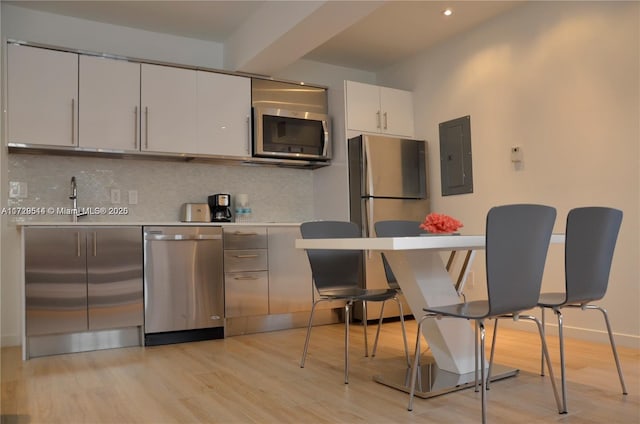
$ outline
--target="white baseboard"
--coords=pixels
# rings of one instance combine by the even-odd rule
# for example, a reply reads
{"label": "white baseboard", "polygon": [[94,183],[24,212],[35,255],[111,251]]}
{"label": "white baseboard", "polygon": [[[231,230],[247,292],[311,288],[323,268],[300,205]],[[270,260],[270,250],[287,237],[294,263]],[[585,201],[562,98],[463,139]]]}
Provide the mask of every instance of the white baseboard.
{"label": "white baseboard", "polygon": [[[604,343],[609,344],[608,333],[604,330],[598,330],[575,327],[564,325],[563,328],[565,337],[588,341],[598,343]],[[613,335],[617,346],[636,349],[640,349],[640,336],[636,335],[617,333],[614,331]],[[510,320],[504,319],[500,321],[500,326],[531,332],[538,332],[535,325],[528,325],[520,323],[516,323]],[[558,335],[558,328],[557,324],[547,322],[545,329],[547,335]],[[492,322],[487,322],[487,325],[492,325]]]}
{"label": "white baseboard", "polygon": [[0,338],[0,347],[20,346],[21,344],[21,337],[17,335],[9,335],[3,334]]}

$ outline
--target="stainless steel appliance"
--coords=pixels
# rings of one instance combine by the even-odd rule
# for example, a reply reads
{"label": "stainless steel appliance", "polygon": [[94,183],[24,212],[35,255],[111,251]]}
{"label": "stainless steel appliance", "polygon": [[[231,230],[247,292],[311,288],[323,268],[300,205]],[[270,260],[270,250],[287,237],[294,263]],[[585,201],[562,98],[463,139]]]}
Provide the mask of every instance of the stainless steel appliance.
{"label": "stainless steel appliance", "polygon": [[211,211],[211,222],[230,222],[232,217],[231,210],[231,196],[228,194],[217,194],[208,196],[208,201],[209,207]]}
{"label": "stainless steel appliance", "polygon": [[182,205],[181,218],[181,222],[211,222],[211,213],[209,205],[206,203],[186,203]]}
{"label": "stainless steel appliance", "polygon": [[328,115],[326,89],[307,85],[281,82],[269,80],[252,79],[252,96],[254,139],[253,155],[262,157],[325,161],[331,159],[330,119]]}
{"label": "stainless steel appliance", "polygon": [[126,227],[28,227],[24,229],[25,271],[26,353],[27,357],[137,345],[141,344],[141,329],[143,322],[143,263],[141,226]]}
{"label": "stainless steel appliance", "polygon": [[301,159],[308,160],[329,160],[331,155],[329,131],[330,125],[330,118],[326,114],[270,108],[265,109],[255,108],[254,113],[255,123],[254,156]]}
{"label": "stainless steel appliance", "polygon": [[[424,140],[414,140],[372,135],[363,135],[349,139],[348,146],[350,205],[350,219],[361,226],[363,236],[375,236],[374,223],[383,220],[413,220],[422,221],[429,212],[429,203],[427,187],[427,148]],[[365,253],[363,285],[367,288],[388,288],[380,253]],[[379,316],[379,305],[372,305],[367,310],[368,319],[374,319]],[[385,316],[397,315],[397,309],[385,308]],[[355,316],[361,320],[362,312],[356,309]]]}
{"label": "stainless steel appliance", "polygon": [[211,339],[224,337],[224,288],[222,227],[186,226],[170,226],[168,227],[144,227],[144,236],[145,274],[144,278],[145,298],[145,345],[152,345]]}

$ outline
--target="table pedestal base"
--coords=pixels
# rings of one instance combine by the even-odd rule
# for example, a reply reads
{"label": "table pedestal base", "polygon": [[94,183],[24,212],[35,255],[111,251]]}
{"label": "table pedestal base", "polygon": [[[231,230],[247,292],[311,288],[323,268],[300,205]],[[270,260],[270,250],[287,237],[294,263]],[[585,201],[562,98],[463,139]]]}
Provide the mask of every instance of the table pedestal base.
{"label": "table pedestal base", "polygon": [[[439,369],[431,357],[422,357],[418,372],[418,376],[415,396],[422,398],[429,398],[452,392],[474,387],[475,383],[475,372],[463,374],[458,374]],[[372,378],[378,383],[409,393],[410,389],[411,368],[405,368],[387,372],[383,375],[376,375]],[[520,370],[500,365],[494,364],[492,368],[492,374],[490,381],[492,382],[517,375]]]}

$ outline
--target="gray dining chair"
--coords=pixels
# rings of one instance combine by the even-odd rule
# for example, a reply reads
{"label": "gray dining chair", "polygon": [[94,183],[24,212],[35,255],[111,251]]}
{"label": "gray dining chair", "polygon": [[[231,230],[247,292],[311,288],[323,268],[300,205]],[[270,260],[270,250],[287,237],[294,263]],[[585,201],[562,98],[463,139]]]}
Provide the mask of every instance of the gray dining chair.
{"label": "gray dining chair", "polygon": [[[567,412],[566,377],[562,308],[596,309],[602,312],[606,326],[622,389],[622,393],[626,395],[627,391],[607,312],[604,308],[592,304],[592,302],[602,299],[606,294],[613,255],[623,215],[622,211],[605,207],[584,207],[571,210],[567,215],[565,247],[565,292],[542,293],[537,304],[541,308],[543,328],[545,323],[544,316],[545,309],[552,309],[557,316],[558,324],[563,412]],[[541,367],[545,366],[543,357]],[[540,372],[544,376],[544,369]]]}
{"label": "gray dining chair", "polygon": [[[395,300],[399,302],[396,291],[392,289],[362,289],[363,252],[359,250],[317,249],[307,249],[307,255],[310,263],[314,285],[320,297],[314,300],[309,320],[303,354],[300,366],[304,368],[305,360],[307,355],[314,314],[316,307],[319,303],[340,300],[346,302],[344,308],[345,335],[344,356],[345,360],[344,381],[348,385],[349,363],[349,342],[350,310],[355,302],[362,302],[363,316],[366,317],[366,302],[385,302],[389,300]],[[361,238],[361,230],[355,223],[340,221],[314,221],[301,223],[301,234],[304,239],[331,238]],[[367,320],[363,319],[365,350],[365,356],[368,356]],[[377,326],[382,324],[382,311]]]}
{"label": "gray dining chair", "polygon": [[[374,225],[375,232],[377,237],[409,237],[418,236],[426,232],[420,228],[421,221],[395,220],[377,221]],[[399,296],[403,293],[400,286],[384,254],[381,252],[381,256],[388,286],[396,291]],[[402,303],[398,301],[400,319],[403,332],[403,340],[405,348],[407,363],[409,367],[411,363],[408,352],[408,346],[405,329],[404,320],[404,313]],[[375,356],[378,340],[379,326],[374,343],[373,351],[372,355]]]}
{"label": "gray dining chair", "polygon": [[[485,319],[493,318],[498,319],[507,317],[516,320],[531,320],[537,324],[544,356],[546,357],[558,411],[562,410],[555,382],[541,323],[536,317],[521,313],[533,308],[537,305],[549,243],[556,216],[556,210],[549,206],[526,204],[518,204],[495,207],[489,210],[486,220],[486,265],[487,299],[424,308],[425,315],[419,320],[415,352],[411,373],[409,404],[408,409],[412,411],[420,353],[420,340],[424,323],[427,319],[446,318],[473,320],[479,332],[480,344],[479,349],[482,423],[486,422],[486,403],[485,354]],[[476,370],[478,367],[478,353],[476,348]],[[476,385],[478,381],[476,372]]]}

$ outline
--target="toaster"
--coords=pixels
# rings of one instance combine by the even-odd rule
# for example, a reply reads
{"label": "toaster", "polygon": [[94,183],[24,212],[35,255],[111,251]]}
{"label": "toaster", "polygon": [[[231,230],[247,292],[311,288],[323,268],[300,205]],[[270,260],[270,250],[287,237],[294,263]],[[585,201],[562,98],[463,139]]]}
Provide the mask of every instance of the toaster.
{"label": "toaster", "polygon": [[209,205],[206,203],[186,203],[182,205],[181,220],[183,222],[211,222],[211,215]]}

